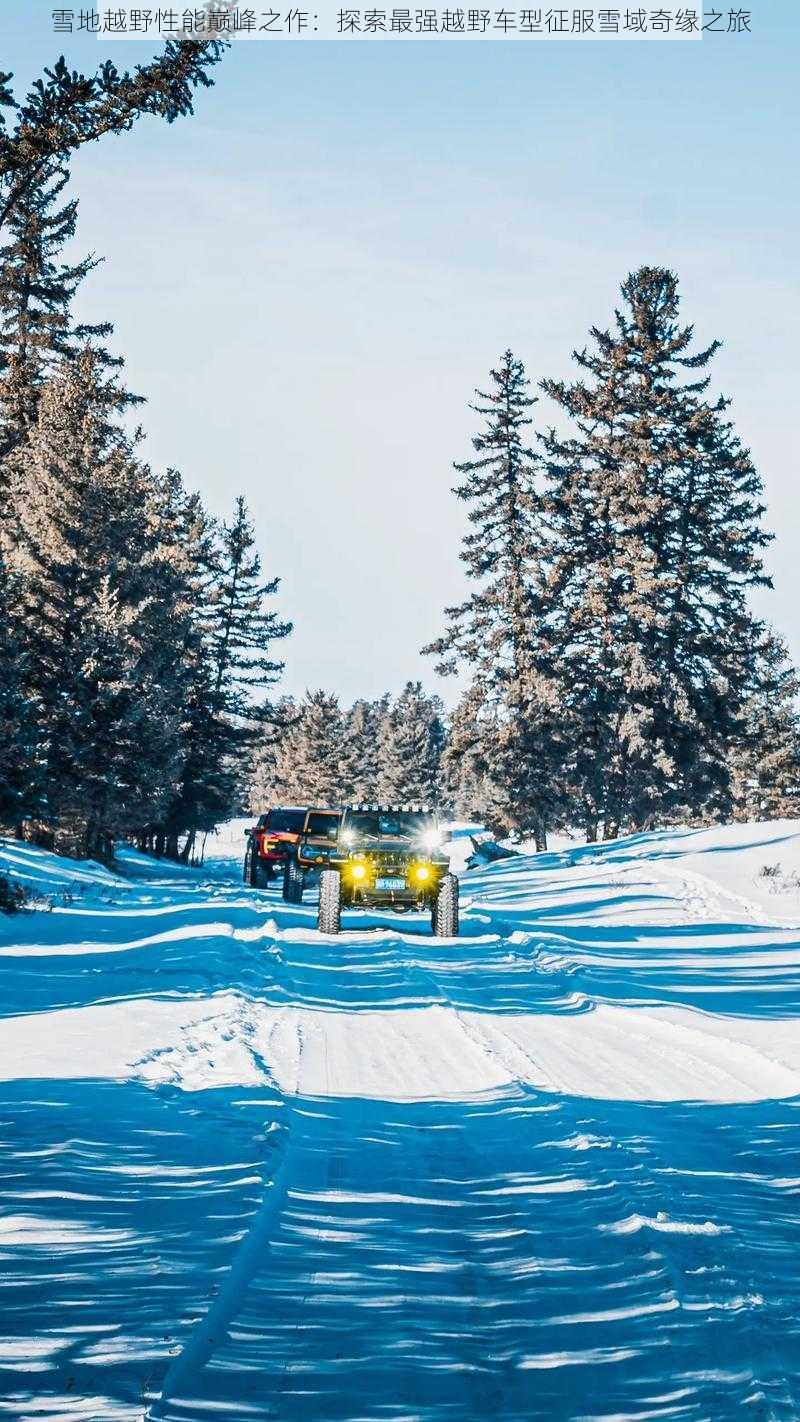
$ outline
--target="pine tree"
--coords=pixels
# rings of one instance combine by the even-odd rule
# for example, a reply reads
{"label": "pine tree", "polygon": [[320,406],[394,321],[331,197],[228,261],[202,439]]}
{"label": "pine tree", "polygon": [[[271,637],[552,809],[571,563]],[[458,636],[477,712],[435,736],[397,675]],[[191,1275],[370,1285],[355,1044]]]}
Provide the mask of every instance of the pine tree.
{"label": "pine tree", "polygon": [[23,817],[37,810],[37,779],[34,705],[26,693],[26,671],[20,615],[21,580],[11,575],[0,549],[0,827],[17,831]]}
{"label": "pine tree", "polygon": [[[470,506],[471,531],[464,538],[461,558],[476,589],[464,604],[445,610],[450,624],[444,636],[423,650],[439,656],[438,671],[445,676],[466,665],[471,677],[466,703],[477,720],[472,748],[481,766],[480,780],[495,779],[494,800],[506,799],[506,817],[515,828],[534,831],[539,846],[545,848],[547,825],[556,822],[561,812],[561,751],[547,579],[548,543],[543,501],[537,489],[538,457],[526,442],[526,427],[533,423],[529,411],[536,401],[530,394],[523,364],[508,349],[499,368],[491,372],[492,387],[471,408],[484,419],[485,427],[472,441],[479,458],[454,466],[463,479],[453,492]],[[455,755],[467,725],[462,715],[450,759]]]}
{"label": "pine tree", "polygon": [[744,703],[741,736],[730,752],[730,766],[735,819],[748,821],[800,817],[800,714],[798,710],[800,679],[788,660],[785,646],[775,634],[767,633],[760,649],[758,686]]}
{"label": "pine tree", "polygon": [[[182,766],[175,791],[164,811],[149,827],[148,846],[171,858],[189,862],[194,851],[198,832],[210,832],[218,824],[238,811],[241,798],[239,743],[232,734],[231,725],[221,713],[215,691],[214,669],[205,652],[202,641],[195,632],[184,655],[185,696],[183,707]],[[182,848],[179,843],[182,834],[185,838]]]}
{"label": "pine tree", "polygon": [[390,696],[386,695],[374,701],[357,698],[344,717],[341,774],[342,780],[340,796],[343,803],[377,802],[381,762],[381,730],[389,711]]}
{"label": "pine tree", "polygon": [[569,753],[568,724],[566,718],[566,698],[554,668],[541,669],[544,649],[551,653],[550,632],[522,662],[519,672],[509,681],[502,707],[493,727],[478,719],[485,745],[482,750],[484,798],[492,827],[519,838],[533,835],[537,851],[547,850],[547,830],[560,827],[568,816],[567,782],[566,777]]}
{"label": "pine tree", "polygon": [[556,632],[566,720],[571,728],[571,790],[591,838],[602,820],[606,837],[614,837],[622,826],[641,828],[697,812],[724,814],[730,807],[727,747],[737,738],[743,704],[755,681],[754,652],[761,635],[746,606],[747,588],[767,583],[759,554],[768,540],[758,524],[763,511],[760,477],[725,416],[728,400],[706,398],[710,377],[702,375],[719,345],[692,353],[693,329],[679,324],[677,278],[666,270],[643,268],[625,280],[613,330],[591,329],[595,349],[574,355],[585,376],[573,385],[548,379],[542,387],[575,422],[576,432],[564,437],[552,430],[546,439],[554,554],[551,587],[559,618]]}
{"label": "pine tree", "polygon": [[[176,672],[181,714],[181,771],[173,792],[162,812],[148,825],[139,845],[174,859],[190,857],[198,831],[207,831],[235,811],[238,791],[238,760],[231,743],[230,725],[225,716],[220,686],[220,675],[213,649],[218,601],[218,583],[221,575],[217,525],[209,516],[197,494],[185,492],[180,476],[172,469],[163,482],[160,516],[164,542],[163,575],[173,580],[172,595],[178,606]],[[186,837],[181,851],[180,836]]]}
{"label": "pine tree", "polygon": [[137,608],[125,604],[106,574],[82,622],[80,675],[69,689],[73,700],[73,715],[69,729],[69,762],[63,762],[66,773],[59,779],[60,821],[69,834],[79,829],[78,848],[84,839],[88,852],[96,857],[111,858],[115,838],[137,836],[164,799],[179,770],[181,749],[178,718],[171,716],[163,683],[154,675],[150,647],[141,640]]}
{"label": "pine tree", "polygon": [[378,737],[378,764],[377,797],[380,802],[392,803],[405,802],[438,804],[441,792],[441,760],[445,742],[444,710],[440,697],[425,695],[420,682],[408,682],[383,718]]}
{"label": "pine tree", "polygon": [[288,732],[299,718],[299,709],[292,696],[284,695],[273,705],[270,720],[266,722],[252,749],[249,766],[247,772],[249,789],[245,798],[249,810],[253,815],[262,813],[272,805],[279,802],[283,792],[278,780],[278,765],[283,741]]}
{"label": "pine tree", "polygon": [[533,608],[529,566],[537,544],[540,503],[535,487],[537,458],[525,441],[525,428],[533,422],[527,411],[537,402],[528,392],[529,383],[522,363],[508,349],[499,368],[491,371],[492,386],[488,393],[476,391],[478,403],[469,406],[485,421],[485,429],[471,441],[480,458],[453,465],[463,480],[452,492],[470,507],[468,517],[473,529],[464,536],[461,558],[476,589],[462,605],[446,609],[449,625],[445,634],[423,650],[440,658],[437,669],[442,675],[454,675],[459,665],[468,664],[475,679],[493,693],[518,666],[529,644]]}
{"label": "pine tree", "polygon": [[498,823],[495,817],[497,789],[497,752],[500,730],[497,710],[488,708],[481,688],[474,684],[464,692],[450,717],[448,736],[442,759],[443,794],[454,814],[459,818],[478,821],[499,833],[508,834],[508,825]]}
{"label": "pine tree", "polygon": [[[35,82],[22,104],[18,106],[8,85],[13,75],[0,72],[0,227],[7,221],[36,186],[52,161],[62,165],[76,149],[107,134],[125,131],[146,114],[162,117],[168,122],[193,113],[193,92],[199,87],[209,87],[214,83],[208,71],[219,62],[225,47],[223,41],[186,39],[168,41],[160,55],[148,64],[137,66],[134,71],[119,71],[111,61],[104,62],[93,76],[69,70],[63,56]],[[3,108],[12,109],[16,121],[13,131],[9,133]]]}
{"label": "pine tree", "polygon": [[337,696],[318,690],[307,695],[297,708],[297,718],[282,738],[277,752],[273,788],[270,798],[273,802],[324,807],[342,803],[344,719]]}
{"label": "pine tree", "polygon": [[9,554],[10,569],[22,581],[26,688],[36,712],[37,756],[42,769],[47,811],[68,848],[106,853],[111,835],[136,829],[157,784],[163,786],[175,772],[179,752],[174,658],[156,637],[151,606],[155,590],[147,575],[155,543],[149,519],[154,493],[150,472],[136,459],[129,439],[109,425],[107,391],[98,392],[99,361],[87,350],[44,387],[36,424],[15,457],[24,494],[14,510],[17,539]]}
{"label": "pine tree", "polygon": [[[111,332],[110,324],[72,324],[71,305],[78,286],[98,262],[91,256],[73,265],[61,261],[61,252],[75,234],[77,201],[58,203],[69,176],[64,168],[50,164],[37,185],[31,186],[14,210],[7,227],[8,238],[0,250],[0,465],[19,444],[35,421],[39,396],[44,382],[55,373],[59,361],[75,357],[91,338],[97,356],[110,366],[122,364],[97,344]],[[118,408],[121,392],[115,384],[112,403]]]}
{"label": "pine tree", "polygon": [[255,533],[244,498],[240,496],[236,500],[234,518],[221,527],[216,569],[214,606],[210,640],[212,660],[215,668],[215,691],[228,715],[243,721],[258,721],[260,712],[251,705],[252,690],[262,691],[275,683],[283,671],[283,663],[272,660],[270,649],[273,643],[288,636],[292,629],[291,623],[281,621],[266,601],[275,595],[280,583],[279,577],[262,583],[260,557],[256,549]]}
{"label": "pine tree", "polygon": [[273,686],[284,666],[270,657],[271,645],[291,633],[291,623],[282,622],[266,603],[278,589],[279,579],[263,583],[253,527],[243,498],[238,498],[232,521],[214,529],[196,506],[191,511],[196,558],[193,573],[195,586],[194,635],[186,651],[190,668],[185,762],[179,790],[171,807],[165,828],[167,853],[177,854],[177,835],[187,832],[181,855],[187,861],[192,853],[198,831],[207,831],[245,802],[255,737],[270,733],[273,711],[269,702],[253,703],[253,694]]}

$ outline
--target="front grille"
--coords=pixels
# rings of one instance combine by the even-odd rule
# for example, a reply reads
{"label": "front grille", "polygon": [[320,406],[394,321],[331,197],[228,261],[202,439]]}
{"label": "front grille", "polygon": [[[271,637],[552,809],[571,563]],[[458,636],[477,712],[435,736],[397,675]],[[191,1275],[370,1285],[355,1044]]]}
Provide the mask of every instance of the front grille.
{"label": "front grille", "polygon": [[394,853],[380,853],[374,856],[374,864],[382,871],[394,871],[399,874],[406,875],[412,861],[411,856]]}

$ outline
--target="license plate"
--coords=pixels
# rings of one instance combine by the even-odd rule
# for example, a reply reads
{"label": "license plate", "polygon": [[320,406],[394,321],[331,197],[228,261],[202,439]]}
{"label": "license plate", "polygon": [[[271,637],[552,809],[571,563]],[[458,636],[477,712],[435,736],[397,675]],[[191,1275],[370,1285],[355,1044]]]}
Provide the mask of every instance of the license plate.
{"label": "license plate", "polygon": [[402,891],[406,886],[405,879],[397,877],[380,877],[376,879],[376,889],[379,891]]}

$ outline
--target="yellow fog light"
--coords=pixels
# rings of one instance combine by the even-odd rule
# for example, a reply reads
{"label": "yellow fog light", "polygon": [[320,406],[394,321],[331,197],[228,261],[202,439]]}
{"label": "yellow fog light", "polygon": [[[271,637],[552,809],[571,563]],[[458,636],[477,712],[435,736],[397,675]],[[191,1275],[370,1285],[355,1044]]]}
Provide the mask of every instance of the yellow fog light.
{"label": "yellow fog light", "polygon": [[425,865],[417,865],[414,870],[414,875],[417,880],[421,882],[424,882],[428,880],[430,876],[430,868]]}
{"label": "yellow fog light", "polygon": [[362,880],[367,874],[366,868],[363,864],[357,863],[351,866],[351,875],[354,880]]}

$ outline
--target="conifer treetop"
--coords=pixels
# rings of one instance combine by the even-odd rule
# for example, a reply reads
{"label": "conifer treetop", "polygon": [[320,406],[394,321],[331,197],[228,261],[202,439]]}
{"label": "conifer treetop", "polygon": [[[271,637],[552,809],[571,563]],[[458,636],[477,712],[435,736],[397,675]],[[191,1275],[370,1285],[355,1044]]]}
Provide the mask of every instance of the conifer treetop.
{"label": "conifer treetop", "polygon": [[[73,359],[89,341],[101,363],[110,370],[120,368],[123,362],[109,353],[102,343],[112,330],[111,323],[73,323],[71,316],[71,303],[82,280],[99,264],[94,254],[71,264],[60,259],[64,248],[76,232],[77,200],[59,202],[68,178],[67,168],[53,161],[45,165],[38,179],[18,202],[6,226],[6,241],[0,244],[0,460],[13,451],[34,423],[42,385],[63,360]],[[124,404],[142,403],[139,398],[125,393]]]}
{"label": "conifer treetop", "polygon": [[507,348],[499,365],[490,372],[491,384],[488,391],[477,390],[471,408],[485,423],[471,441],[478,458],[453,465],[462,479],[452,492],[469,507],[468,520],[471,526],[462,541],[461,559],[475,588],[464,604],[444,609],[449,626],[444,635],[424,648],[423,653],[437,655],[439,675],[453,675],[460,664],[482,664],[489,679],[518,664],[526,639],[525,626],[531,614],[531,590],[524,573],[539,534],[539,501],[535,486],[540,459],[526,440],[525,431],[532,421],[529,411],[538,398],[530,393],[524,364]]}
{"label": "conifer treetop", "polygon": [[[139,117],[149,114],[171,121],[193,113],[193,96],[196,89],[214,84],[209,72],[220,60],[226,44],[219,40],[169,39],[159,57],[130,71],[121,71],[108,59],[90,76],[69,68],[63,55],[35,81],[22,104],[17,103],[8,84],[14,75],[0,72],[0,226],[41,174],[42,167],[52,159],[63,161],[83,144],[97,140],[105,134],[130,129]],[[13,110],[16,121],[13,131],[9,131],[2,108]]]}
{"label": "conifer treetop", "polygon": [[709,395],[708,366],[721,343],[693,351],[694,327],[680,322],[677,277],[665,268],[642,267],[627,278],[611,329],[592,328],[593,348],[576,353],[581,380],[544,380],[541,387],[572,419],[565,435],[551,429],[544,438],[548,516],[552,531],[551,589],[567,708],[576,726],[573,761],[576,783],[584,786],[589,825],[602,818],[607,836],[623,822],[641,827],[701,804],[723,814],[729,790],[725,747],[737,738],[743,705],[758,676],[756,648],[764,630],[750,612],[745,596],[751,587],[768,584],[761,553],[771,538],[761,525],[764,509],[761,478],[726,414],[730,401]]}

